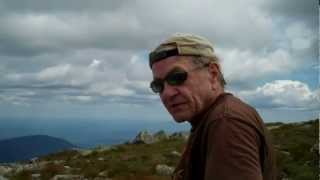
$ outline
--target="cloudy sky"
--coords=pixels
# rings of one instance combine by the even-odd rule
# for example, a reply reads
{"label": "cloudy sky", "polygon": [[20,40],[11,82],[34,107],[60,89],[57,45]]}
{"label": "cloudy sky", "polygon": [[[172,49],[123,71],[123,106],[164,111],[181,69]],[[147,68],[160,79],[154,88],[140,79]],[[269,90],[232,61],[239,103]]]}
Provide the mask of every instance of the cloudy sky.
{"label": "cloudy sky", "polygon": [[222,61],[223,72],[228,83],[227,89],[258,109],[265,121],[295,121],[312,119],[319,116],[320,103],[318,47],[319,24],[318,5],[316,1],[308,0],[244,0],[238,1],[202,0],[198,1],[182,0],[164,0],[160,1],[140,0],[111,0],[107,1],[93,0],[57,0],[53,1],[35,0],[22,1],[16,0],[0,0],[0,118],[10,118],[103,119],[115,119],[159,121],[166,121],[171,119],[161,104],[158,96],[149,91],[149,82],[152,78],[148,65],[148,52],[169,35],[178,32],[194,33],[206,37],[214,44],[216,52]]}

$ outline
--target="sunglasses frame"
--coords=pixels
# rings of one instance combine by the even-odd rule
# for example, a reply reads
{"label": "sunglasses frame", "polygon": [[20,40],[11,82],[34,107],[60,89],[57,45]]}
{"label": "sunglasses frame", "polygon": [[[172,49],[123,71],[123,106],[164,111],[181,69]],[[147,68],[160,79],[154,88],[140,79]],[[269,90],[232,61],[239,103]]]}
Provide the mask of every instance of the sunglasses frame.
{"label": "sunglasses frame", "polygon": [[[168,73],[165,77],[164,79],[157,78],[153,80],[150,84],[150,87],[153,92],[161,94],[163,91],[165,87],[165,84],[163,83],[167,82],[168,85],[173,86],[178,86],[183,84],[188,78],[188,73],[189,73],[196,70],[204,68],[209,66],[210,63],[206,63],[201,66],[198,66],[190,70],[186,71],[180,68],[175,68]],[[179,75],[180,74],[181,76],[177,78],[178,77],[174,78],[174,75]]]}

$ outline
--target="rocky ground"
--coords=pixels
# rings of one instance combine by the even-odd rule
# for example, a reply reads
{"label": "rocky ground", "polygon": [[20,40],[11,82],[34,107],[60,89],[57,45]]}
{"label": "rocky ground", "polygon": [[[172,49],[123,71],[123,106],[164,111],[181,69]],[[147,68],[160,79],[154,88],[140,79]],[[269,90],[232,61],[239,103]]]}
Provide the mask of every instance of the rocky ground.
{"label": "rocky ground", "polygon": [[[47,179],[57,180],[64,179],[91,179],[98,180],[102,179],[109,180],[123,180],[127,179],[136,180],[169,180],[174,167],[181,156],[181,152],[185,144],[189,134],[185,132],[176,133],[169,135],[162,131],[152,134],[147,131],[141,131],[134,140],[120,145],[110,146],[100,146],[93,149],[75,149],[53,154],[43,157],[32,159],[28,162],[13,163],[0,165],[0,180],[13,179],[13,180],[26,179],[38,180]],[[318,179],[319,169],[319,120],[305,122],[288,124],[278,123],[273,123],[268,125],[274,140],[275,147],[277,154],[277,163],[279,171],[279,179],[283,180]]]}

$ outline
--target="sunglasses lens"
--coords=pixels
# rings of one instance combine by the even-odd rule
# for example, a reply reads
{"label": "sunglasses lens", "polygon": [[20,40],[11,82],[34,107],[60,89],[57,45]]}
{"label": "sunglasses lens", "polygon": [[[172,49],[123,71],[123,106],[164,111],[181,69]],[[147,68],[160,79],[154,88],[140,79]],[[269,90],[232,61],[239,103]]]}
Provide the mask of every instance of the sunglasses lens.
{"label": "sunglasses lens", "polygon": [[150,87],[154,93],[161,93],[162,92],[164,87],[163,82],[157,81],[155,80],[151,82]]}
{"label": "sunglasses lens", "polygon": [[180,72],[175,72],[169,75],[168,74],[167,80],[168,84],[173,85],[180,85],[184,83],[184,82],[187,78],[187,72],[182,71]]}
{"label": "sunglasses lens", "polygon": [[[183,84],[187,78],[187,72],[183,71],[177,71],[175,72],[169,73],[165,79],[166,82],[170,85],[174,86]],[[151,88],[153,92],[158,93],[162,93],[162,92],[164,89],[164,84],[163,80],[161,80],[155,79],[157,80],[153,80],[150,84],[150,88]]]}

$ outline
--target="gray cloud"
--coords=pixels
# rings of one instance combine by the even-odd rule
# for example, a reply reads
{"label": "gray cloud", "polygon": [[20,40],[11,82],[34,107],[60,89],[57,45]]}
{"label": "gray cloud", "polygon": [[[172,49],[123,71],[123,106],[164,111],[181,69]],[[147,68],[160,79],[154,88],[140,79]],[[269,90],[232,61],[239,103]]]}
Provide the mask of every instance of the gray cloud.
{"label": "gray cloud", "polygon": [[67,1],[59,0],[53,1],[31,0],[27,1],[11,0],[9,1],[5,0],[1,0],[0,3],[2,9],[8,12],[19,13],[59,13],[66,12],[64,13],[75,12],[97,12],[109,10],[113,11],[118,9],[129,4],[135,1],[119,0],[111,0],[107,1],[95,0],[88,1],[84,0],[71,0]]}
{"label": "gray cloud", "polygon": [[119,13],[115,13],[105,12],[107,13],[96,15],[97,14],[86,15],[82,14],[60,15],[45,14],[37,15],[33,14],[27,15],[23,14],[2,16],[0,20],[1,25],[0,30],[0,38],[1,42],[0,51],[4,54],[16,56],[33,56],[41,54],[59,52],[60,53],[77,49],[140,49],[146,46],[145,39],[141,33],[142,27],[138,24],[134,18],[129,15]]}
{"label": "gray cloud", "polygon": [[317,27],[318,17],[318,3],[317,1],[309,0],[304,1],[296,0],[283,0],[279,1],[275,0],[271,0],[267,1],[263,1],[262,6],[261,8],[266,10],[267,11],[275,17],[281,17],[291,21],[299,21],[307,23],[307,25],[312,29],[316,29]]}
{"label": "gray cloud", "polygon": [[[44,101],[48,99],[45,97],[52,97],[53,100],[58,100],[88,102],[96,101],[97,102],[117,102],[122,103],[126,101],[128,103],[139,103],[154,99],[148,87],[151,76],[151,72],[140,75],[141,71],[131,71],[145,65],[138,61],[137,60],[135,55],[131,60],[126,60],[128,65],[129,66],[117,66],[117,62],[99,60],[95,59],[87,64],[76,64],[64,63],[47,67],[36,72],[20,73],[12,73],[4,74],[3,79],[0,83],[0,87],[7,96],[13,98],[6,98],[6,101],[10,100],[14,103],[17,101],[27,103],[28,99],[42,97]],[[26,97],[22,97],[21,94],[25,94],[25,92],[32,92],[32,95]],[[148,68],[144,68],[145,72]]]}
{"label": "gray cloud", "polygon": [[[302,68],[306,69],[317,64],[318,44],[318,27],[317,6],[310,1],[303,2],[298,0],[290,1],[245,0],[240,2],[234,1],[218,1],[206,0],[201,2],[180,0],[172,2],[168,0],[158,1],[137,0],[133,1],[118,0],[106,1],[94,0],[89,2],[85,0],[55,1],[32,0],[28,1],[0,1],[0,77],[0,103],[4,102],[23,105],[34,104],[41,102],[60,102],[74,104],[124,104],[141,106],[145,104],[152,105],[158,101],[158,97],[152,94],[148,86],[152,77],[147,62],[147,52],[170,34],[177,32],[188,32],[203,35],[213,42],[217,53],[221,55],[224,73],[232,88],[244,92],[251,92],[249,100],[259,107],[284,107],[293,102],[283,100],[283,104],[270,101],[281,97],[282,93],[276,91],[272,97],[261,95],[261,91],[253,91],[263,82],[275,80],[280,76],[290,77],[291,73],[296,73]],[[297,101],[297,106],[301,107],[311,101]],[[300,82],[307,86],[307,82]],[[310,90],[311,94],[316,90]]]}
{"label": "gray cloud", "polygon": [[[0,22],[2,25],[0,29],[0,38],[3,44],[0,48],[1,52],[6,54],[27,56],[53,52],[69,51],[76,49],[96,48],[101,49],[140,49],[151,48],[155,42],[171,33],[179,31],[194,32],[203,35],[207,37],[220,47],[232,47],[256,49],[261,48],[267,45],[272,46],[272,29],[273,23],[271,17],[267,14],[259,9],[259,4],[249,0],[245,2],[232,2],[232,7],[229,2],[220,2],[205,1],[202,3],[186,3],[183,1],[177,1],[175,5],[167,6],[169,2],[163,1],[159,2],[137,1],[133,1],[129,3],[122,1],[116,3],[108,1],[100,3],[81,1],[76,3],[70,2],[45,3],[36,1],[26,4],[19,2],[10,3],[6,1],[2,3],[2,9],[10,9],[0,17]],[[251,6],[247,7],[246,3],[251,3]],[[87,11],[80,11],[83,7]]]}

